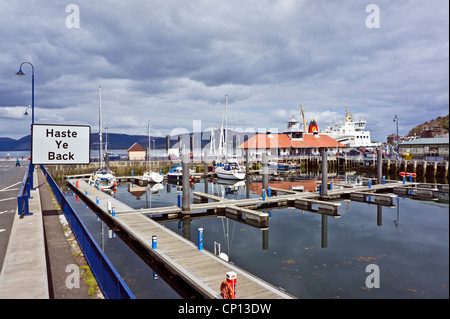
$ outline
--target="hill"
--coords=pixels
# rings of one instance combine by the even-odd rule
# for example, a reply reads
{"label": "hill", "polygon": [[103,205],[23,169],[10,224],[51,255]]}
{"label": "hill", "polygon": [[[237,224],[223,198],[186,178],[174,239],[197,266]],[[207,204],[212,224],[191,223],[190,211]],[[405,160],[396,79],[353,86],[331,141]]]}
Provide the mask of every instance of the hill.
{"label": "hill", "polygon": [[427,130],[432,130],[437,128],[441,128],[448,132],[449,128],[449,115],[448,115],[444,117],[437,117],[437,118],[418,125],[411,129],[409,133],[408,132],[408,136],[413,136],[415,135],[420,137],[421,133]]}

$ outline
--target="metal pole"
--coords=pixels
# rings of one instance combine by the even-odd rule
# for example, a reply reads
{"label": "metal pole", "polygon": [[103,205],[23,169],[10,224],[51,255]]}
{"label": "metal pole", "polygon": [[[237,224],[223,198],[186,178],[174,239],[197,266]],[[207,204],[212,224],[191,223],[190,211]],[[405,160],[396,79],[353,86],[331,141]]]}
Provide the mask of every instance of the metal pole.
{"label": "metal pole", "polygon": [[189,184],[190,180],[189,167],[189,154],[183,154],[182,157],[182,210],[185,211],[190,211],[190,191]]}
{"label": "metal pole", "polygon": [[377,180],[378,184],[381,184],[382,182],[382,151],[383,150],[379,149],[377,151]]}
{"label": "metal pole", "polygon": [[268,188],[268,156],[266,151],[265,150],[262,154],[262,188],[265,190],[269,189]]}
{"label": "metal pole", "polygon": [[321,195],[323,196],[327,196],[327,192],[328,188],[327,183],[328,178],[327,173],[327,149],[323,149],[322,152],[322,161],[321,165],[322,175],[322,184]]}

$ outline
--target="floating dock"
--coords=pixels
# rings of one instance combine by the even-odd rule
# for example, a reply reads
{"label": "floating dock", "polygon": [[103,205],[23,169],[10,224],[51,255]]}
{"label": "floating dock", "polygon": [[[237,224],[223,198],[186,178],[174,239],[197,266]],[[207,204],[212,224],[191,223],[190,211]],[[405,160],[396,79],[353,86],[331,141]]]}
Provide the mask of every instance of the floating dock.
{"label": "floating dock", "polygon": [[[206,250],[200,250],[195,244],[147,217],[139,210],[134,210],[130,207],[93,187],[80,179],[75,180],[69,179],[69,184],[80,198],[97,206],[103,218],[108,218],[110,222],[134,241],[137,249],[143,250],[159,263],[163,264],[165,268],[180,280],[193,288],[199,296],[209,299],[221,299],[220,288],[221,283],[226,280],[226,273],[232,271],[237,274],[237,283],[236,298],[243,299],[294,299],[295,297],[236,266],[223,260]],[[157,236],[157,249],[152,248],[153,236]],[[112,208],[115,212],[115,216],[112,215]]]}

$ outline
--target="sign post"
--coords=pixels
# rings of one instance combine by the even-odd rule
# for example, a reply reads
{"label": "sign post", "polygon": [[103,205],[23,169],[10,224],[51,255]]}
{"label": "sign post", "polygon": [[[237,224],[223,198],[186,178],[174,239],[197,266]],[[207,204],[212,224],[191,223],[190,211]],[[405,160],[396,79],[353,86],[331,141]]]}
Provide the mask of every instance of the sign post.
{"label": "sign post", "polygon": [[90,164],[90,126],[62,125],[40,124],[34,124],[32,130],[32,165],[41,164],[57,165],[60,164]]}

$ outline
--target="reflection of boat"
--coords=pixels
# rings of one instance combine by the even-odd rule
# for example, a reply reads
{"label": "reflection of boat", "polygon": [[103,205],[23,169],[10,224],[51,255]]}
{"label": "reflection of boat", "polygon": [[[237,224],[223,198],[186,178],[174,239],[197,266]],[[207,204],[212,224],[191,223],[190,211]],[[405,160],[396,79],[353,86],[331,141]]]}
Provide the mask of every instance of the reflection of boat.
{"label": "reflection of boat", "polygon": [[150,186],[149,187],[150,190],[152,194],[157,194],[160,190],[164,189],[164,185],[163,187],[162,183],[156,183]]}
{"label": "reflection of boat", "polygon": [[143,177],[146,178],[148,182],[153,183],[160,183],[163,181],[163,177],[161,174],[154,172],[151,171],[151,167],[150,144],[150,121],[148,121],[148,141],[147,160],[148,170],[143,173]]}
{"label": "reflection of boat", "polygon": [[95,170],[91,176],[88,182],[91,185],[96,187],[100,189],[108,189],[112,188],[116,186],[116,178],[114,174],[108,167],[104,168],[103,165],[103,156],[102,151],[103,153],[102,132],[102,122],[101,99],[101,85],[99,88],[99,153],[100,151],[99,158],[100,164],[99,169]]}
{"label": "reflection of boat", "polygon": [[[169,171],[167,174],[167,178],[169,182],[180,181],[182,181],[182,175],[183,177],[182,170],[182,165],[173,165],[169,170]],[[195,172],[191,169],[189,169],[189,174],[193,174]],[[192,180],[194,179],[192,175],[190,175],[189,177],[191,181]]]}

